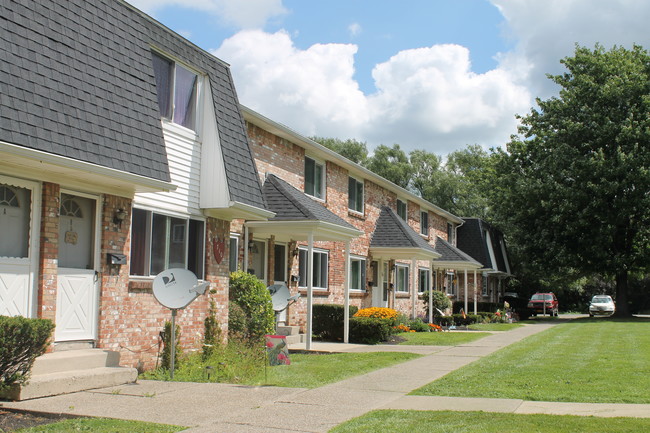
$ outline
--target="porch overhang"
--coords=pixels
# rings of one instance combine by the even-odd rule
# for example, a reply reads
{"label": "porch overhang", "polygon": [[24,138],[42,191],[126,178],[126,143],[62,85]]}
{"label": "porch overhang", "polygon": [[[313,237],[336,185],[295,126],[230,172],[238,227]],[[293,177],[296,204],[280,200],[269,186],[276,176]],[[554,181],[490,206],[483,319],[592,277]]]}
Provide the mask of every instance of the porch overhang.
{"label": "porch overhang", "polygon": [[466,270],[475,270],[479,271],[482,265],[478,263],[467,262],[465,261],[442,261],[434,260],[433,265],[434,269],[443,269]]}
{"label": "porch overhang", "polygon": [[360,230],[323,221],[313,220],[302,220],[298,221],[286,220],[280,220],[278,221],[247,221],[245,224],[251,234],[263,236],[269,236],[274,235],[276,240],[281,241],[306,241],[311,233],[314,240],[325,241],[349,241],[364,234]]}
{"label": "porch overhang", "polygon": [[247,219],[262,220],[261,222],[274,217],[275,213],[268,210],[246,204],[241,202],[233,201],[229,201],[229,207],[222,207],[204,208],[203,211],[205,215],[224,220],[230,221],[234,219]]}
{"label": "porch overhang", "polygon": [[441,255],[431,250],[422,248],[402,247],[370,247],[370,253],[374,259],[393,260],[409,260],[413,259],[420,260],[434,260]]}
{"label": "porch overhang", "polygon": [[66,185],[84,191],[99,193],[104,193],[126,197],[133,197],[134,193],[174,191],[177,187],[173,183],[159,180],[79,160],[8,143],[0,140],[0,170],[4,174],[30,178],[30,179]]}

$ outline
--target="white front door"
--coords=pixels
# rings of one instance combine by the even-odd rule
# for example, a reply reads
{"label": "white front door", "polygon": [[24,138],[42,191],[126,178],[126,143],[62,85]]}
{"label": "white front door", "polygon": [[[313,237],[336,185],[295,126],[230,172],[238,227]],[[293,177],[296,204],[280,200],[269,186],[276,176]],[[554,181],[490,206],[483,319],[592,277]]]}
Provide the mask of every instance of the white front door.
{"label": "white front door", "polygon": [[372,293],[373,293],[373,307],[388,308],[389,280],[389,276],[388,265],[389,265],[387,261],[380,261],[380,265],[379,276],[380,274],[379,282],[375,282]]}
{"label": "white front door", "polygon": [[0,176],[0,315],[35,317],[35,295],[39,231],[40,211],[40,185],[36,183]]}
{"label": "white front door", "polygon": [[[288,288],[287,267],[287,248],[285,244],[276,244],[274,246],[274,284],[285,284]],[[287,321],[287,311],[286,309],[279,313],[278,322],[286,325]]]}
{"label": "white front door", "polygon": [[58,284],[55,337],[55,341],[88,340],[94,340],[96,336],[98,313],[99,279],[96,270],[95,250],[97,243],[96,217],[97,199],[62,193],[59,226]]}

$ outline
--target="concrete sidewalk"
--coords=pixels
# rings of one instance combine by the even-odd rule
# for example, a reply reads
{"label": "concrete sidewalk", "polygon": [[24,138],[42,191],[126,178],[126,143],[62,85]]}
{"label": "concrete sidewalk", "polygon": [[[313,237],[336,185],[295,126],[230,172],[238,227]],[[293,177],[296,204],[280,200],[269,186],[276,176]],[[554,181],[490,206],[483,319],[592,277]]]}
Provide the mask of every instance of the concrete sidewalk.
{"label": "concrete sidewalk", "polygon": [[553,326],[549,323],[540,323],[488,336],[477,341],[454,347],[426,346],[372,346],[314,343],[312,349],[322,351],[350,352],[388,350],[415,351],[424,355],[420,358],[315,389],[240,386],[239,385],[146,381],[134,384],[12,403],[0,403],[2,407],[90,416],[98,416],[173,424],[191,427],[187,433],[242,432],[325,432],[343,422],[375,409],[458,410],[478,410],[494,412],[563,414],[610,416],[650,417],[650,405],[631,405],[529,402],[518,400],[412,396],[407,393],[501,348]]}

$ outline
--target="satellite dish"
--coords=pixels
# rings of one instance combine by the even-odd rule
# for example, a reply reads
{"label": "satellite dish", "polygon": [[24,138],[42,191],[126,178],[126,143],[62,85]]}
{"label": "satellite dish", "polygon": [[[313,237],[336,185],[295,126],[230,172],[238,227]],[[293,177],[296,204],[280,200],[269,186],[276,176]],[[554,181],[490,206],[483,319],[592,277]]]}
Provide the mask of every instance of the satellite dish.
{"label": "satellite dish", "polygon": [[153,294],[157,301],[164,306],[173,310],[184,308],[200,295],[204,293],[210,282],[199,283],[195,274],[188,270],[180,268],[171,268],[160,273],[153,279]]}
{"label": "satellite dish", "polygon": [[275,284],[268,287],[272,298],[273,308],[276,312],[280,312],[287,308],[289,302],[289,298],[291,297],[289,290],[285,284]]}

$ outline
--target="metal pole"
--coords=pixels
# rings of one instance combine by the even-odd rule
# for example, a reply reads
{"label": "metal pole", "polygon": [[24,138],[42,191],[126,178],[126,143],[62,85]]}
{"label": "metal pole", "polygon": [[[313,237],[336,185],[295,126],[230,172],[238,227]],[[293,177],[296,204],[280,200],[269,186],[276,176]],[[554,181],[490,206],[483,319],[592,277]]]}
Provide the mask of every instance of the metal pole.
{"label": "metal pole", "polygon": [[170,340],[171,338],[170,371],[170,377],[172,381],[174,378],[175,361],[176,341],[176,335],[175,337],[176,327],[175,322],[177,311],[176,309],[171,309],[172,314],[171,327],[171,333]]}

